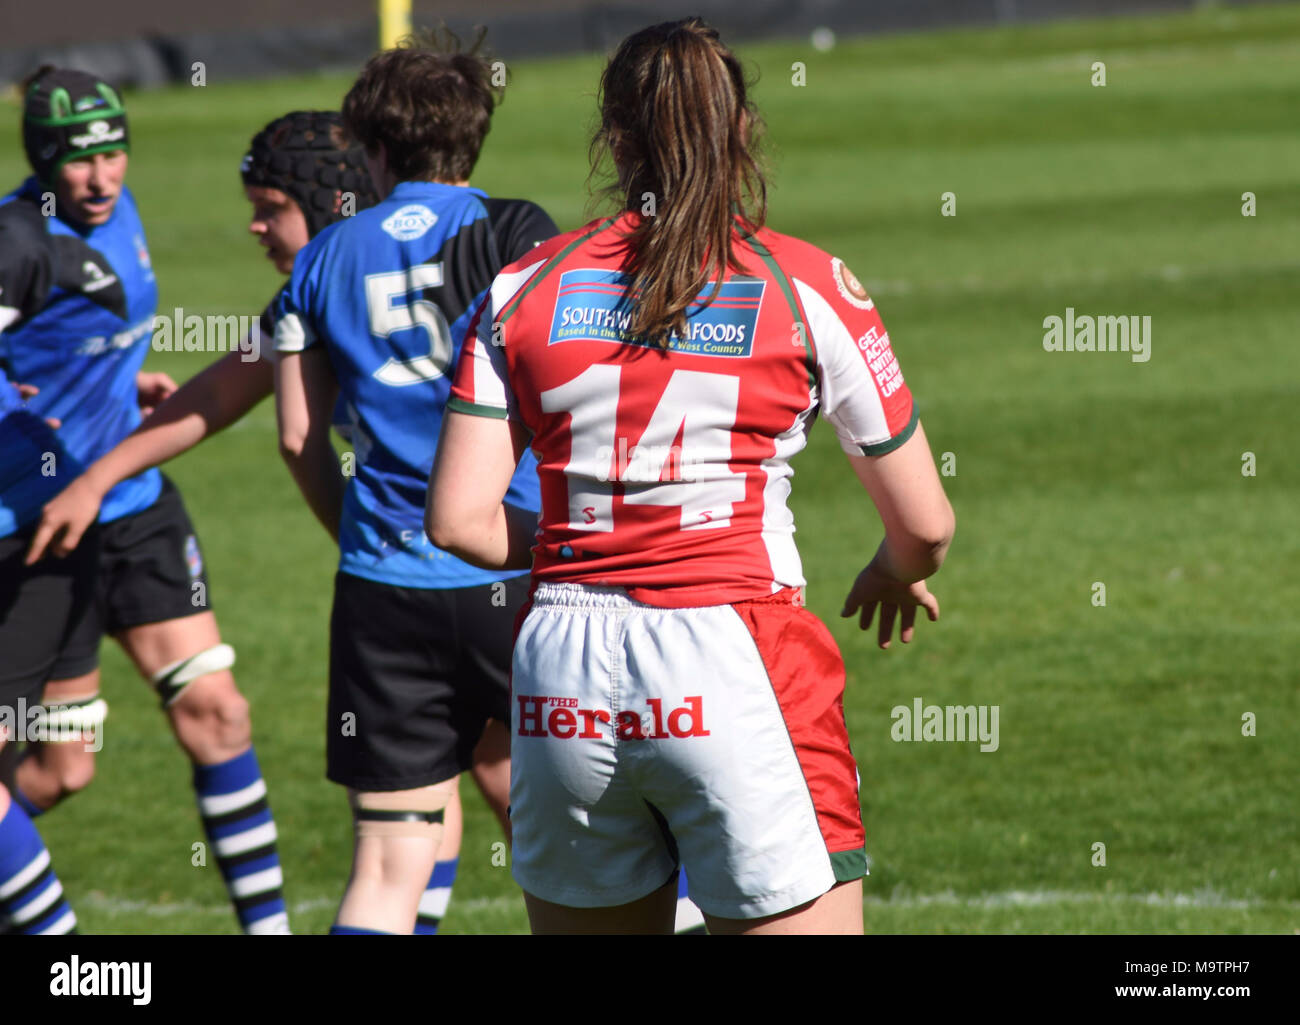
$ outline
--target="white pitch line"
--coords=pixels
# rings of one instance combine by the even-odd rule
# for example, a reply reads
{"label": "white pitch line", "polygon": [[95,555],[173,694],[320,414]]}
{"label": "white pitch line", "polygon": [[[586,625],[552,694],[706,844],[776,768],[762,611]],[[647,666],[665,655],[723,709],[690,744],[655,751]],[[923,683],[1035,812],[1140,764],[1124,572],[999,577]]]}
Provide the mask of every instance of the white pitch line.
{"label": "white pitch line", "polygon": [[[864,906],[880,908],[916,908],[949,906],[976,909],[1027,908],[1063,905],[1136,905],[1166,908],[1249,910],[1270,907],[1288,910],[1300,910],[1300,902],[1272,901],[1255,898],[1237,898],[1211,891],[1200,891],[1190,894],[1176,893],[1116,894],[1045,890],[1013,891],[964,896],[950,891],[932,894],[911,894],[900,891],[888,897],[869,895],[864,898]],[[140,914],[163,917],[184,914],[223,916],[232,914],[230,904],[200,904],[193,902],[158,903],[111,898],[101,894],[88,894],[73,900],[74,907],[117,914]],[[522,908],[522,895],[505,897],[453,899],[453,907],[459,912],[499,912]],[[297,902],[290,906],[290,914],[300,914],[338,907],[338,898],[319,898]]]}
{"label": "white pitch line", "polygon": [[[112,898],[99,893],[78,896],[73,902],[77,909],[87,909],[115,914],[140,914],[163,917],[187,914],[222,916],[232,914],[231,904],[200,904],[192,901],[172,902],[153,902]],[[471,912],[509,910],[516,907],[523,909],[523,899],[521,894],[516,897],[506,897],[454,899],[455,908]],[[288,907],[290,914],[300,914],[338,907],[339,898],[318,898],[296,902]]]}
{"label": "white pitch line", "polygon": [[1193,894],[1173,893],[1123,894],[1076,892],[1051,890],[1013,891],[976,895],[960,895],[951,891],[935,894],[910,894],[899,892],[888,897],[866,896],[863,904],[878,907],[901,907],[959,906],[981,909],[1036,907],[1075,904],[1093,904],[1102,905],[1135,904],[1154,907],[1208,909],[1247,910],[1273,906],[1293,910],[1300,909],[1300,902],[1272,901],[1255,898],[1234,898],[1212,891],[1199,891]]}

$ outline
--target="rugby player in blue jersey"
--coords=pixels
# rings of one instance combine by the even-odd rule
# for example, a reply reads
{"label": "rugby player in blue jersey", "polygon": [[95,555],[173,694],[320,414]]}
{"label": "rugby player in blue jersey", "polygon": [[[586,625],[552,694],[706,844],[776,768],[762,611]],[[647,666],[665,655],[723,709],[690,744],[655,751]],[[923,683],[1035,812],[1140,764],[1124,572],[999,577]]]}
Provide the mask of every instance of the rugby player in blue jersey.
{"label": "rugby player in blue jersey", "polygon": [[[283,454],[313,511],[341,546],[331,625],[327,777],[347,788],[354,819],[354,866],[332,933],[410,933],[440,837],[445,809],[489,722],[504,755],[513,620],[527,593],[527,573],[481,571],[431,546],[422,530],[425,492],[450,383],[447,376],[474,308],[500,268],[522,255],[512,237],[539,241],[557,232],[539,207],[491,200],[468,183],[498,98],[489,63],[480,55],[413,43],[372,57],[345,99],[342,113],[348,135],[364,146],[381,203],[320,233],[298,256],[276,328],[276,392]],[[345,479],[327,436],[336,393],[341,394],[352,420],[356,473]],[[526,457],[512,483],[508,500],[528,510],[539,508],[535,465]],[[485,795],[504,824],[509,774],[503,771]]]}
{"label": "rugby player in blue jersey", "polygon": [[[34,561],[48,547],[59,555],[72,550],[95,519],[106,493],[120,482],[170,460],[239,419],[275,390],[268,346],[274,332],[274,299],[260,319],[257,346],[248,344],[214,362],[175,392],[135,431],[98,460],[45,507],[29,556]],[[346,146],[341,137],[341,116],[335,111],[294,111],[273,120],[254,136],[240,168],[245,194],[253,210],[249,228],[277,270],[289,274],[298,251],[327,225],[373,204],[376,198],[359,147]],[[436,934],[456,877],[461,836],[460,796],[454,794],[445,811],[446,823],[436,863],[421,901],[415,933]],[[555,229],[531,205],[511,200],[493,201],[500,244],[510,260],[521,254]],[[498,729],[490,730],[475,752],[472,773],[487,793],[508,771]],[[20,768],[20,786],[43,769],[30,758]],[[256,350],[263,358],[250,361],[244,353]]]}
{"label": "rugby player in blue jersey", "polygon": [[[0,354],[11,379],[38,388],[27,404],[36,415],[61,420],[58,437],[75,464],[89,465],[141,423],[140,406],[153,407],[175,388],[165,375],[141,374],[153,327],[158,292],[142,225],[125,179],[129,142],[125,109],[111,86],[87,73],[45,66],[30,79],[24,91],[23,141],[34,174],[0,202]],[[97,725],[104,706],[98,698],[98,644],[103,633],[112,633],[157,692],[174,732],[190,760],[201,817],[242,927],[248,933],[288,932],[275,830],[252,741],[248,706],[230,671],[235,652],[221,638],[207,596],[202,553],[177,490],[157,470],[149,470],[108,490],[99,513],[100,540],[94,609],[64,647],[49,677],[46,698],[79,707],[80,722]],[[70,778],[56,762],[77,753],[71,745],[42,745],[50,772],[24,775],[28,814],[38,812],[87,780]],[[70,483],[81,470],[65,463],[53,475],[58,484]]]}
{"label": "rugby player in blue jersey", "polygon": [[22,559],[42,503],[61,486],[51,472],[76,473],[79,468],[48,423],[28,409],[15,388],[0,368],[0,654],[0,834],[0,930],[31,934],[74,932],[76,921],[51,867],[50,856],[23,805],[13,799],[5,783],[12,783],[5,743],[30,739],[44,685],[70,635],[90,610],[97,557],[97,532],[92,530],[82,548],[70,559],[29,568]]}

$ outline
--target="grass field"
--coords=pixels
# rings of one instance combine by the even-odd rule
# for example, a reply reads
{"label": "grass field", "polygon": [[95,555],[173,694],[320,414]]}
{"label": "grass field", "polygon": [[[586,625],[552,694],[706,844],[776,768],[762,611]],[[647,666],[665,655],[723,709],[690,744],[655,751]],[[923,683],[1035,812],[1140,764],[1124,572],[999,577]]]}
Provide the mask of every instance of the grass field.
{"label": "grass field", "polygon": [[[1300,5],[1201,10],[1192,15],[848,40],[821,54],[802,41],[740,47],[757,73],[773,174],[769,224],[843,256],[878,302],[937,455],[949,452],[958,536],[933,588],[944,606],[940,624],[921,623],[913,646],[884,652],[837,615],[844,592],[881,537],[878,519],[823,424],[796,465],[794,507],[813,609],[830,623],[848,665],[847,715],[861,774],[872,873],[867,882],[866,926],[876,932],[1300,932],[1300,822],[1297,818],[1300,630],[1296,346],[1300,261]],[[326,633],[334,555],[278,460],[270,402],[235,428],[171,465],[204,541],[216,611],[239,656],[236,677],[253,704],[256,741],[279,825],[288,899],[297,932],[327,929],[350,862],[350,821],[341,791],[322,779]],[[191,844],[202,839],[185,765],[148,694],[117,649],[104,651],[105,692],[113,706],[95,785],[39,822],[85,932],[235,932],[217,869],[191,867]],[[252,132],[287,109],[337,105],[349,79],[334,76],[183,88],[132,96],[132,185],[147,227],[164,311],[256,314],[280,280],[248,236],[237,165]],[[518,64],[474,180],[492,194],[538,200],[565,230],[585,220],[586,143],[601,60],[589,57]],[[525,932],[523,902],[507,871],[490,863],[497,829],[468,786],[465,848],[445,933]],[[1000,747],[984,754],[972,743],[894,743],[891,708],[927,703],[1000,706]],[[1118,353],[1044,352],[1043,319],[1077,313],[1152,317],[1150,361]],[[152,354],[148,367],[187,377],[213,356]],[[25,174],[15,145],[0,153],[0,182]],[[1105,61],[1107,85],[1091,85],[1093,61]],[[942,193],[955,193],[956,217],[941,216]],[[1242,216],[1243,192],[1256,194],[1257,215]],[[793,62],[805,62],[806,85],[792,85]],[[1243,476],[1243,453],[1254,453],[1256,475]],[[1248,711],[1258,735],[1242,736]]]}

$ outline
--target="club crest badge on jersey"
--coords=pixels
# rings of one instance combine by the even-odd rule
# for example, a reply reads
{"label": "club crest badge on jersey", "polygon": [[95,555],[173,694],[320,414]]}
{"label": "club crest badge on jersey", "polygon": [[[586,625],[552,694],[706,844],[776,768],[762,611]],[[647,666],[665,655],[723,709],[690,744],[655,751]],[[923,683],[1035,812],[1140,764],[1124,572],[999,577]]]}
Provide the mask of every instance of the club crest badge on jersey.
{"label": "club crest badge on jersey", "polygon": [[[632,314],[626,300],[627,278],[618,271],[588,269],[562,272],[548,344],[580,340],[639,345],[647,344],[644,340],[627,336]],[[752,354],[754,332],[766,283],[762,279],[740,278],[724,282],[716,298],[706,304],[714,283],[707,283],[695,303],[688,307],[686,337],[674,335],[671,340],[671,351],[685,354],[746,359]]]}
{"label": "club crest badge on jersey", "polygon": [[203,572],[203,560],[194,534],[187,536],[185,544],[185,557],[191,579],[198,579]]}
{"label": "club crest badge on jersey", "polygon": [[832,273],[837,288],[842,297],[852,305],[860,309],[869,310],[874,309],[874,303],[869,297],[865,289],[857,278],[844,262],[836,257],[831,259]]}
{"label": "club crest badge on jersey", "polygon": [[151,262],[149,254],[142,235],[136,234],[133,239],[138,261],[140,267],[147,269],[151,267]]}
{"label": "club crest badge on jersey", "polygon": [[408,204],[398,209],[381,223],[381,228],[397,241],[411,241],[422,237],[438,220],[437,214],[422,204]]}

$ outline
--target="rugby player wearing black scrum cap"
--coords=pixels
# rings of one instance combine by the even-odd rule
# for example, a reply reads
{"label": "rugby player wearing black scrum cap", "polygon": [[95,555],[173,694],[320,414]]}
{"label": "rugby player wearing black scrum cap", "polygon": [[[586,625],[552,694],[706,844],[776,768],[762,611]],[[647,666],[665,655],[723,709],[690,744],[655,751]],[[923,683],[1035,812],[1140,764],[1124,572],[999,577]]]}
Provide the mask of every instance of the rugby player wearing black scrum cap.
{"label": "rugby player wearing black scrum cap", "polygon": [[[279,272],[290,273],[297,252],[326,227],[373,204],[376,198],[359,146],[349,146],[341,137],[341,115],[328,111],[294,111],[271,121],[254,136],[239,168],[246,197],[253,208],[249,228]],[[120,481],[176,457],[236,421],[274,391],[271,362],[260,358],[264,351],[249,338],[239,352],[230,352],[190,380],[156,410],[146,423],[101,458],[45,508],[33,553],[49,542],[56,551],[70,551],[95,518],[106,491]],[[460,797],[454,796],[446,809],[445,828],[433,872],[421,901],[415,933],[435,934],[448,903],[457,868],[461,831]],[[512,249],[541,240],[527,235],[536,226],[522,215],[531,213],[529,205],[511,201],[491,201],[500,205],[501,243]],[[472,772],[481,787],[490,786],[488,775],[501,772],[501,760],[487,743],[476,750]],[[269,342],[274,331],[274,299],[261,316],[258,341]],[[335,425],[346,432],[346,409],[336,411]]]}
{"label": "rugby player wearing black scrum cap", "polygon": [[[34,174],[0,203],[0,354],[11,379],[35,387],[26,404],[38,417],[61,420],[58,438],[69,456],[53,470],[56,482],[70,481],[141,423],[141,407],[154,407],[176,388],[168,376],[140,372],[153,332],[158,292],[142,225],[125,179],[129,141],[126,113],[118,92],[92,74],[46,66],[29,79],[24,91],[23,142]],[[102,722],[105,706],[98,696],[98,642],[111,632],[157,691],[173,730],[191,762],[200,813],[243,929],[251,934],[288,932],[274,822],[252,742],[248,706],[230,671],[235,652],[221,638],[208,598],[202,554],[178,491],[152,468],[106,487],[98,511],[100,546],[92,613],[66,641],[47,679],[46,702],[75,706],[45,726],[81,740]],[[30,814],[51,806],[64,794],[89,782],[94,760],[84,743],[43,743],[19,769],[17,798]],[[26,560],[30,566],[46,543],[38,534]]]}

